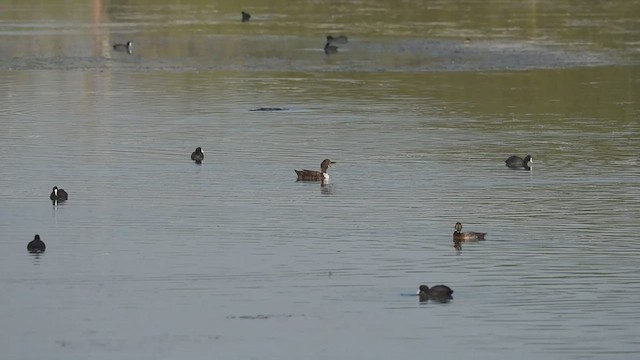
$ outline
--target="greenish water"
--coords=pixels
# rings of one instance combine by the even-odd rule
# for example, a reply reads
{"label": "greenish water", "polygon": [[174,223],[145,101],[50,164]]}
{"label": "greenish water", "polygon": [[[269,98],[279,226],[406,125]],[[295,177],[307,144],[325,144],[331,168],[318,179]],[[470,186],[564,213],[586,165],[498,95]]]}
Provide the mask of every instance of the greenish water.
{"label": "greenish water", "polygon": [[[104,359],[199,359],[204,357],[278,359],[383,359],[429,355],[454,359],[630,359],[640,352],[637,305],[640,289],[636,262],[640,253],[640,180],[638,166],[640,143],[639,2],[565,1],[300,2],[256,1],[241,9],[236,2],[102,1],[54,3],[43,1],[4,2],[0,7],[0,186],[5,190],[0,206],[0,345],[5,359]],[[412,294],[421,283],[454,287],[454,300],[447,304],[421,303]],[[294,169],[317,168],[324,157],[336,161],[329,184],[295,182]],[[488,232],[487,240],[454,248],[451,235],[456,221],[464,223],[464,230]],[[533,172],[511,171],[503,165],[508,155],[534,155]],[[329,57],[322,52],[326,34],[347,34],[350,41]],[[30,256],[24,248],[37,232],[48,246],[44,255]],[[69,201],[53,208],[47,196],[55,184],[69,192]],[[206,158],[200,167],[188,159],[195,146],[203,147]],[[134,42],[132,53],[112,51],[114,42]],[[240,22],[240,10],[251,12],[251,22]],[[262,107],[287,108],[276,112],[248,111]]]}

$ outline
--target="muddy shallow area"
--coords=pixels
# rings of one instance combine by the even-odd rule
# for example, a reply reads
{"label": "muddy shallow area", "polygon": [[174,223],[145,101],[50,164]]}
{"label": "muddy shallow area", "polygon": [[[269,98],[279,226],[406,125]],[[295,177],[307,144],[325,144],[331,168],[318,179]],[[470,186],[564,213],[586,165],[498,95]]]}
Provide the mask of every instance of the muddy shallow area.
{"label": "muddy shallow area", "polygon": [[[204,37],[197,46],[203,49],[230,48],[234,43],[244,49],[223,54],[195,52],[165,58],[156,56],[166,50],[157,47],[159,39],[136,38],[137,42],[131,54],[114,52],[109,46],[103,49],[99,56],[88,56],[80,52],[50,57],[15,57],[1,61],[0,71],[19,70],[85,70],[170,71],[245,71],[308,72],[401,72],[522,70],[614,65],[628,65],[631,60],[620,53],[612,50],[593,51],[585,48],[531,41],[466,39],[444,40],[418,39],[400,39],[381,41],[353,38],[336,54],[324,55],[321,46],[313,47],[321,42],[316,39],[265,37],[259,35],[252,37]],[[180,41],[180,39],[164,39],[168,41]],[[88,54],[90,47],[88,43],[85,49]],[[178,48],[180,52],[189,50]]]}

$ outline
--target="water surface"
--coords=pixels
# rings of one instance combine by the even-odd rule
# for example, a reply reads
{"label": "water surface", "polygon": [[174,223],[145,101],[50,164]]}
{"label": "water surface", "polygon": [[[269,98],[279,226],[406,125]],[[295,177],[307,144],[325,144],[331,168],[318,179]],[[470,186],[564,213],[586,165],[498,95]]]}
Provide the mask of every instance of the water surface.
{"label": "water surface", "polygon": [[[0,207],[0,346],[6,358],[101,359],[240,358],[279,359],[392,358],[424,355],[484,359],[630,359],[640,352],[637,305],[640,290],[637,261],[640,251],[640,185],[637,155],[640,149],[637,1],[613,4],[561,2],[460,2],[350,3],[254,3],[251,22],[242,24],[236,3],[204,4],[195,0],[178,4],[147,2],[78,4],[72,8],[33,1],[3,6],[0,17],[0,94],[4,110],[0,114],[0,185],[5,191]],[[454,300],[447,304],[421,303],[412,294],[419,284],[447,284],[455,289]],[[324,157],[336,161],[328,184],[296,182],[293,168],[317,168]],[[454,248],[451,235],[456,220],[467,230],[488,232],[487,240]],[[350,42],[329,58],[321,51],[327,33],[350,35]],[[534,155],[533,172],[508,170],[503,161],[511,155]],[[25,245],[38,232],[47,244],[46,254],[31,257]],[[54,184],[69,191],[69,201],[54,208],[47,196]],[[112,51],[112,43],[134,41],[133,54]],[[206,152],[203,165],[195,165],[188,156],[199,145]],[[286,111],[249,111],[261,107],[283,107]]]}

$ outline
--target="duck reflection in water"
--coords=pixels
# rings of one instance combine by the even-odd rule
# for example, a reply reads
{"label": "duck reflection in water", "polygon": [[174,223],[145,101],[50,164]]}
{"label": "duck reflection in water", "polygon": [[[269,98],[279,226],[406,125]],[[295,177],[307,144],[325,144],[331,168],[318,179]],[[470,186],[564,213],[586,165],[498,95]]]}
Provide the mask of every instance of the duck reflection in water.
{"label": "duck reflection in water", "polygon": [[321,181],[321,193],[324,195],[333,195],[334,193],[334,189],[333,185],[329,184],[329,180],[327,179]]}
{"label": "duck reflection in water", "polygon": [[338,52],[338,47],[328,42],[327,42],[324,47],[324,51],[326,55],[335,54]]}
{"label": "duck reflection in water", "polygon": [[454,238],[453,242],[454,244],[454,248],[456,249],[458,256],[461,252],[462,248],[462,242],[464,241],[455,240]]}

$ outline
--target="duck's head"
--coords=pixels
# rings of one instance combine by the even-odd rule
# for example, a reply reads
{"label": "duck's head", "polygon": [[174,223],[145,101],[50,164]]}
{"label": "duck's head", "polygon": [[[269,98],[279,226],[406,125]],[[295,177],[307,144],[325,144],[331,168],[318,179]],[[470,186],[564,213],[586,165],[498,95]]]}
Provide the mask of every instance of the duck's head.
{"label": "duck's head", "polygon": [[459,222],[458,221],[455,225],[455,228],[456,232],[459,232],[457,233],[461,232],[462,226],[463,225]]}
{"label": "duck's head", "polygon": [[39,234],[36,234],[34,238],[34,240],[40,240],[40,238]]}
{"label": "duck's head", "polygon": [[417,294],[419,294],[423,292],[424,293],[428,293],[429,289],[428,286],[423,284],[424,285],[420,285],[418,290]]}
{"label": "duck's head", "polygon": [[202,153],[202,151],[201,147],[197,147],[195,151],[197,153]]}
{"label": "duck's head", "polygon": [[55,186],[52,188],[52,192],[53,191],[56,196],[58,191],[58,190],[57,186]]}
{"label": "duck's head", "polygon": [[525,166],[526,165],[528,165],[533,163],[533,159],[531,155],[527,155],[524,159]]}
{"label": "duck's head", "polygon": [[324,173],[326,173],[331,164],[335,164],[335,162],[334,162],[329,159],[326,159],[321,162],[321,171]]}

